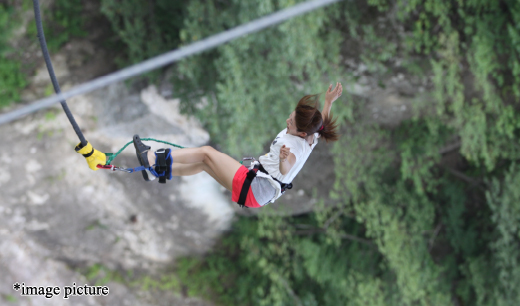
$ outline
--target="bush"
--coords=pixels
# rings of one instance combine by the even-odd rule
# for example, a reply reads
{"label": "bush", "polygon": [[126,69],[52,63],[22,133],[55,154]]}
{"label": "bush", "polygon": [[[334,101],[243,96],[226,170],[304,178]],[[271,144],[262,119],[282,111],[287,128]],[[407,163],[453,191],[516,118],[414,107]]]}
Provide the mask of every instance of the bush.
{"label": "bush", "polygon": [[9,40],[11,36],[11,32],[19,23],[17,19],[16,11],[14,7],[6,4],[0,4],[0,29],[3,34],[0,40],[0,107],[4,107],[20,100],[20,92],[27,84],[26,78],[21,71],[21,63],[18,61],[13,59],[11,55],[13,51],[9,44]]}
{"label": "bush", "polygon": [[0,57],[0,107],[4,107],[9,105],[13,102],[16,102],[20,100],[20,92],[27,84],[25,77],[21,72],[20,69],[21,64],[15,61],[8,59],[4,57]]}

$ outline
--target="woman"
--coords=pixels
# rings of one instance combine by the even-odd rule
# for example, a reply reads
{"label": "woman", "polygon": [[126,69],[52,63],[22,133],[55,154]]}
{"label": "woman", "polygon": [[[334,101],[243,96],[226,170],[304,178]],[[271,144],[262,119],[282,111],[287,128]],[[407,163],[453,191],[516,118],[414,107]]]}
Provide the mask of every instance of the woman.
{"label": "woman", "polygon": [[[161,149],[154,153],[140,141],[139,136],[134,135],[134,144],[139,162],[148,169],[142,172],[145,180],[149,181],[159,177],[159,181],[164,183],[166,178],[171,179],[172,176],[189,176],[205,171],[232,193],[232,201],[248,207],[260,207],[273,202],[281,195],[301,169],[313,149],[317,145],[319,137],[324,137],[326,141],[334,141],[338,140],[337,126],[330,116],[330,112],[333,102],[342,95],[342,85],[338,82],[333,90],[331,84],[325,95],[325,104],[321,113],[317,108],[318,95],[308,95],[302,98],[295,109],[286,121],[287,127],[277,135],[270,147],[270,152],[260,157],[255,170],[250,170],[231,157],[208,146],[197,148],[188,148],[172,151],[168,149]],[[155,168],[149,167],[154,164]]]}

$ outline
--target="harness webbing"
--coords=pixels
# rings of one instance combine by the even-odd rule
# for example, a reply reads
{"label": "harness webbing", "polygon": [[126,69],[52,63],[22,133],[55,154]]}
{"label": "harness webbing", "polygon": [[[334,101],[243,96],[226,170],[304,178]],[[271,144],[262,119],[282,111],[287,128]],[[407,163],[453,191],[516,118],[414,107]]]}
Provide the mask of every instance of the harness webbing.
{"label": "harness webbing", "polygon": [[[134,142],[132,141],[131,141],[124,145],[122,149],[115,153],[104,153],[108,156],[106,157],[109,157],[106,163],[106,165],[110,165],[114,158],[116,157],[131,144]],[[186,148],[175,144],[164,141],[151,138],[141,138],[141,140],[148,141],[153,141],[166,144],[179,148]]]}
{"label": "harness webbing", "polygon": [[256,168],[252,169],[250,169],[243,183],[242,187],[237,204],[242,207],[248,207],[245,204],[250,187],[251,184],[253,180],[256,176],[256,172],[259,170]]}

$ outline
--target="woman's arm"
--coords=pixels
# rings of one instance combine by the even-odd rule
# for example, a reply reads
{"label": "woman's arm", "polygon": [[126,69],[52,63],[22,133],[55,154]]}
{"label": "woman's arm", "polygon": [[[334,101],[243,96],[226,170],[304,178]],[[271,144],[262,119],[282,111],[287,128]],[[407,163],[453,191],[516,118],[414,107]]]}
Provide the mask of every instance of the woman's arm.
{"label": "woman's arm", "polygon": [[332,106],[332,102],[331,102],[326,99],[325,102],[323,109],[321,113],[322,113],[323,120],[330,116],[330,111]]}
{"label": "woman's arm", "polygon": [[342,87],[341,83],[337,82],[335,87],[332,91],[332,83],[329,87],[325,95],[325,104],[322,111],[322,116],[324,120],[328,117],[330,116],[330,112],[333,102],[339,98],[341,96],[342,92]]}
{"label": "woman's arm", "polygon": [[296,161],[296,158],[294,154],[290,152],[290,148],[286,148],[284,144],[280,150],[280,155],[279,170],[282,175],[286,175],[294,165]]}

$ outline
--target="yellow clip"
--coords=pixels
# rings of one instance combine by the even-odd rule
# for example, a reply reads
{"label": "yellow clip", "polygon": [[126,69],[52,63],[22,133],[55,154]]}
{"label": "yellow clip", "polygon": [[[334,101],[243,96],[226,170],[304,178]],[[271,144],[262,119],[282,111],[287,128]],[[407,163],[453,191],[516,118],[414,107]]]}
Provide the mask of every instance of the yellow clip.
{"label": "yellow clip", "polygon": [[78,153],[82,154],[85,158],[90,168],[95,171],[100,169],[96,167],[98,164],[105,165],[106,163],[106,155],[103,153],[97,150],[96,151],[88,141],[87,143],[83,148],[80,143],[75,147],[75,151]]}

